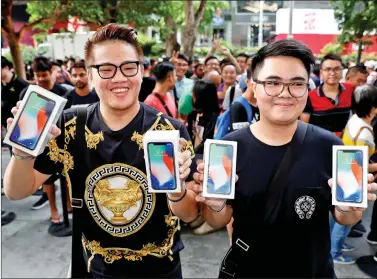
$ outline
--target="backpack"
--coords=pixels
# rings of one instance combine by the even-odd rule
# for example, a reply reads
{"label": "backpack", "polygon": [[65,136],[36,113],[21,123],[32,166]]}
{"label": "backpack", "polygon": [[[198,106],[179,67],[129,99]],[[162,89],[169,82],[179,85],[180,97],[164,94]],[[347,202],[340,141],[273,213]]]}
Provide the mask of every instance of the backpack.
{"label": "backpack", "polygon": [[253,115],[253,111],[249,103],[243,96],[240,96],[234,100],[228,109],[217,118],[215,129],[214,139],[219,140],[223,138],[224,136],[233,130],[230,124],[231,124],[231,106],[234,102],[238,102],[242,104],[245,109],[247,113],[248,122],[251,123],[252,121]]}

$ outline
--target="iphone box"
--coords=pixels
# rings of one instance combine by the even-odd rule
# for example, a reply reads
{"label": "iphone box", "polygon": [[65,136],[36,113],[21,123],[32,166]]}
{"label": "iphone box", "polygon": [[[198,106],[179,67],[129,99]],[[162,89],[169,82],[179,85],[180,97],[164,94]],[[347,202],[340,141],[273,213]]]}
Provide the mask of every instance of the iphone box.
{"label": "iphone box", "polygon": [[202,193],[203,197],[229,199],[234,199],[235,190],[236,172],[237,146],[237,142],[233,141],[213,140],[206,140],[204,147],[204,168],[203,191]]}
{"label": "iphone box", "polygon": [[3,142],[12,146],[33,156],[37,156],[43,152],[50,138],[49,133],[52,125],[57,123],[58,120],[61,115],[67,101],[66,99],[36,85],[29,85],[29,86],[17,113],[14,117],[14,120],[10,126]]}
{"label": "iphone box", "polygon": [[181,193],[181,185],[179,169],[178,154],[180,152],[179,143],[180,135],[179,130],[165,130],[163,131],[147,131],[144,136],[143,139],[144,154],[146,169],[148,184],[148,191],[152,193]]}
{"label": "iphone box", "polygon": [[368,147],[364,146],[333,146],[333,168],[332,199],[332,204],[335,205],[367,208],[368,202],[367,198],[368,196],[368,181],[367,177],[368,173]]}

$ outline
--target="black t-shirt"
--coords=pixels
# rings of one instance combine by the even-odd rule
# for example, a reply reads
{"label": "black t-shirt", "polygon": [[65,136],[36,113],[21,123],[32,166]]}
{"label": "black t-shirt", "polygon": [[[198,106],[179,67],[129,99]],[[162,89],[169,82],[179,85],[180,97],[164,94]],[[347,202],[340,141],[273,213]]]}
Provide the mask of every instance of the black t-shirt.
{"label": "black t-shirt", "polygon": [[150,95],[155,87],[156,83],[156,79],[152,77],[143,77],[143,81],[141,85],[139,96],[139,100],[140,102],[144,102],[146,98]]}
{"label": "black t-shirt", "polygon": [[[115,277],[155,276],[168,273],[179,263],[179,256],[178,251],[183,248],[178,229],[178,218],[173,215],[168,206],[166,195],[149,193],[146,178],[143,144],[143,135],[149,130],[163,130],[176,129],[180,131],[180,135],[189,141],[185,148],[191,151],[193,156],[192,145],[186,130],[181,123],[141,103],[139,112],[128,125],[117,131],[110,130],[103,120],[99,108],[99,103],[90,105],[87,109],[88,115],[86,126],[86,146],[78,145],[76,130],[76,109],[69,109],[65,111],[59,125],[64,128],[61,135],[50,142],[44,153],[37,157],[34,168],[40,172],[50,174],[63,171],[69,187],[80,187],[81,197],[74,196],[73,198],[82,198],[84,204],[82,213],[86,216],[83,221],[83,233],[87,241],[85,245],[88,257],[98,252],[91,263],[91,268],[101,273]],[[95,250],[90,248],[97,244],[101,247]],[[99,251],[107,251],[101,255]],[[172,255],[172,261],[168,258]],[[102,248],[113,248],[104,250]]]}
{"label": "black t-shirt", "polygon": [[2,82],[1,93],[2,108],[1,113],[1,124],[6,126],[6,122],[7,118],[12,117],[11,109],[16,106],[16,105],[19,100],[20,95],[23,89],[29,85],[29,83],[15,74],[13,74],[13,76],[11,80],[8,84],[4,85]]}
{"label": "black t-shirt", "polygon": [[80,105],[86,105],[94,103],[99,101],[99,99],[94,88],[89,93],[89,94],[85,96],[81,96],[76,93],[75,89],[70,91],[66,94],[67,103],[67,107],[70,108],[71,106]]}
{"label": "black t-shirt", "polygon": [[[278,209],[274,213],[272,225],[267,225],[264,221],[265,203],[267,187],[277,170],[289,145],[277,146],[270,146],[259,141],[252,133],[249,127],[228,134],[223,140],[238,141],[236,171],[239,179],[236,185],[235,199],[227,202],[233,206],[234,223],[233,242],[240,238],[250,246],[249,252],[245,254],[240,264],[240,270],[238,276],[279,278],[284,277],[320,278],[331,277],[333,273],[330,252],[329,211],[333,210],[331,203],[331,190],[327,182],[332,175],[332,145],[342,145],[342,141],[331,133],[313,125],[309,125],[305,139],[301,148],[301,153],[290,173],[285,185],[280,200],[276,205]],[[315,201],[312,215],[300,216],[295,210],[304,204],[300,198],[306,198],[311,201]],[[244,227],[247,233],[241,237],[240,226]]]}

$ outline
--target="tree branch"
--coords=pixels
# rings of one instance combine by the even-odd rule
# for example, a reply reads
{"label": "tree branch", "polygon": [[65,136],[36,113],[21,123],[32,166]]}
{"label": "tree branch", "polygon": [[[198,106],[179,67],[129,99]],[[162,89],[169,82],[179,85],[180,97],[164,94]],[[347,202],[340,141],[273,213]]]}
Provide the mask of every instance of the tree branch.
{"label": "tree branch", "polygon": [[41,18],[33,22],[23,25],[17,33],[18,33],[20,37],[24,31],[32,29],[35,26],[42,23],[51,23],[56,22],[64,11],[67,10],[70,5],[72,0],[68,0],[66,4],[63,7],[63,4],[60,4],[59,6],[51,16],[43,18]]}
{"label": "tree branch", "polygon": [[199,19],[203,16],[205,8],[207,1],[208,0],[201,0],[200,5],[196,13],[195,14],[195,22],[199,21],[197,20]]}

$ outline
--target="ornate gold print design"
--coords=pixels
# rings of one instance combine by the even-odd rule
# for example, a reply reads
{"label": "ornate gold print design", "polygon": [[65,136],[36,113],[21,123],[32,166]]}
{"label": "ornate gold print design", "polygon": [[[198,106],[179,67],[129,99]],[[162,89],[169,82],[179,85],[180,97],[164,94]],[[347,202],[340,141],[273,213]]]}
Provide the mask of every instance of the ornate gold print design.
{"label": "ornate gold print design", "polygon": [[135,141],[139,147],[139,150],[143,149],[143,135],[141,135],[137,132],[135,130],[131,138],[131,141]]}
{"label": "ornate gold print design", "polygon": [[140,184],[133,180],[129,179],[125,182],[125,188],[112,188],[108,179],[103,179],[96,183],[94,192],[94,196],[99,205],[111,211],[115,215],[111,218],[112,223],[118,224],[122,224],[126,223],[132,220],[128,220],[124,217],[124,213],[132,207],[138,207],[137,201],[142,201],[143,195]]}
{"label": "ornate gold print design", "polygon": [[86,126],[86,137],[87,147],[90,149],[96,149],[96,148],[100,141],[104,141],[104,139],[103,132],[101,131],[95,134],[93,134]]}
{"label": "ornate gold print design", "polygon": [[104,259],[107,264],[111,264],[115,261],[123,258],[129,261],[142,261],[144,256],[154,256],[159,258],[168,257],[172,261],[172,253],[171,249],[174,243],[174,236],[176,232],[180,229],[178,224],[179,222],[178,217],[172,215],[171,211],[165,218],[165,223],[170,227],[167,238],[158,246],[154,243],[150,243],[143,245],[142,249],[138,250],[134,250],[127,248],[105,248],[101,247],[100,242],[95,240],[91,241],[86,241],[83,237],[82,240],[83,247],[91,253],[91,256],[88,261],[88,272],[90,272],[90,268],[91,262],[96,254],[101,255]]}
{"label": "ornate gold print design", "polygon": [[186,150],[190,151],[191,155],[191,158],[194,158],[195,156],[195,154],[193,146],[191,141],[186,141],[182,148],[181,147],[181,151],[182,153],[186,151]]}

